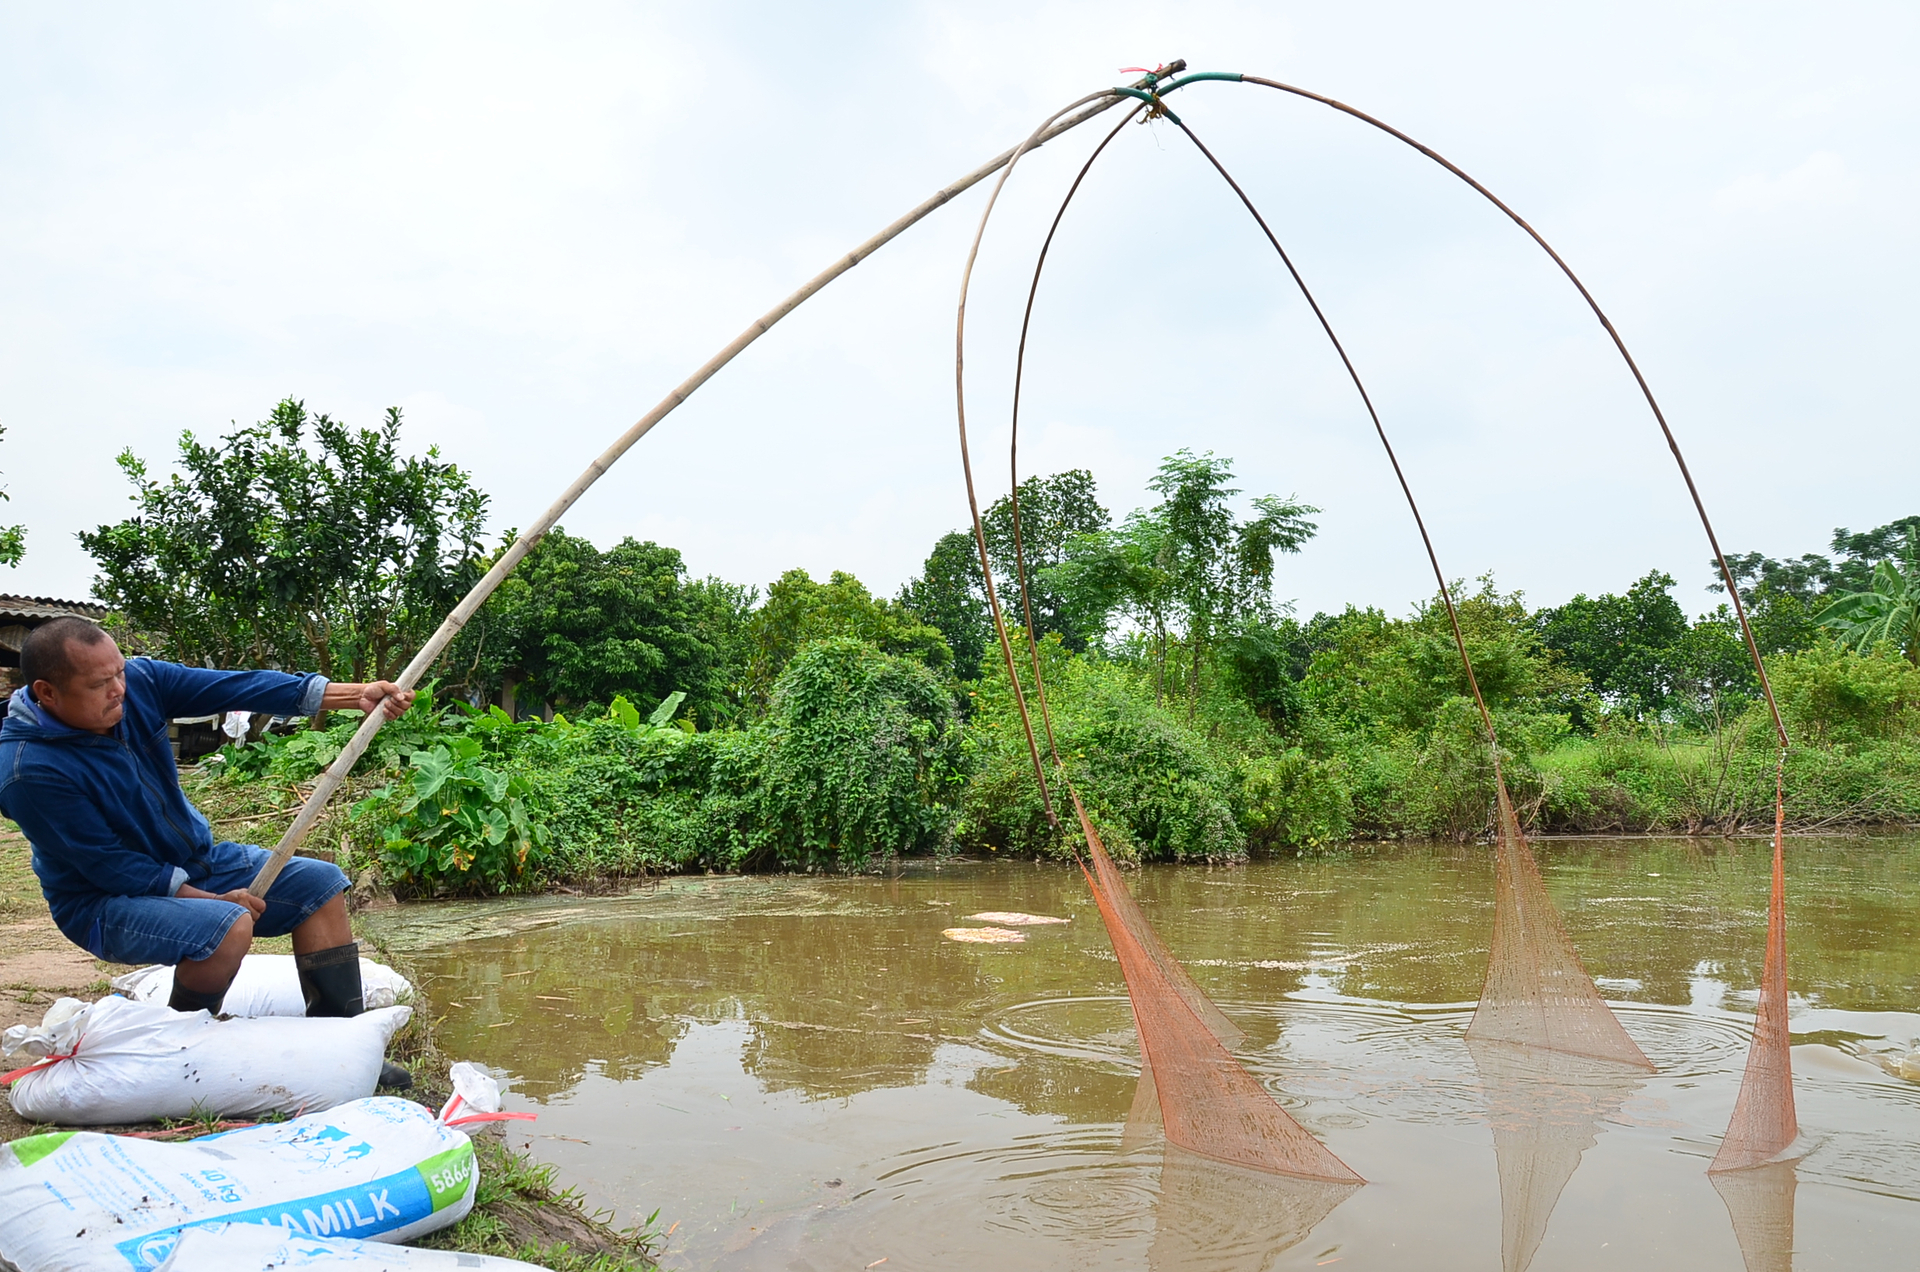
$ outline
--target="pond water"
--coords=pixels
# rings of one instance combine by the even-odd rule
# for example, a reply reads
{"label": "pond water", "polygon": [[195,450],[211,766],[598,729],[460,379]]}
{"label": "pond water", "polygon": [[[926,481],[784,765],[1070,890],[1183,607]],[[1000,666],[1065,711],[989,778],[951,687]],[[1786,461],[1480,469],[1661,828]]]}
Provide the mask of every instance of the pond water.
{"label": "pond water", "polygon": [[[1154,867],[1128,876],[1147,914],[1203,987],[1248,1035],[1239,1057],[1290,1111],[1370,1183],[1338,1190],[1222,1174],[1126,1127],[1140,1065],[1123,981],[1084,881],[1067,867],[1026,863],[913,864],[882,878],[686,878],[631,897],[405,906],[378,919],[422,968],[444,1049],[511,1078],[508,1107],[539,1114],[509,1133],[624,1224],[659,1209],[671,1268],[1271,1269],[1893,1268],[1920,1263],[1920,1086],[1885,1067],[1920,1039],[1920,837],[1797,839],[1788,846],[1795,1079],[1805,1157],[1717,1191],[1705,1174],[1739,1087],[1761,967],[1770,845],[1760,841],[1586,840],[1537,844],[1549,887],[1586,965],[1659,1072],[1649,1077],[1540,1071],[1464,1043],[1493,915],[1488,848],[1404,845],[1225,869]],[[959,943],[942,935],[985,910],[1061,916],[1014,944]]]}

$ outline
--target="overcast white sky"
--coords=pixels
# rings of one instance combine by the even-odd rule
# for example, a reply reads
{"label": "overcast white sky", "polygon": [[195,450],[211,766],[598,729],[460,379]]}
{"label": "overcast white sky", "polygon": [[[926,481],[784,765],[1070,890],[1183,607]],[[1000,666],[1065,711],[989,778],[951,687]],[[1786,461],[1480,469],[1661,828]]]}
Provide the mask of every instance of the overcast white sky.
{"label": "overcast white sky", "polygon": [[[164,467],[183,428],[211,437],[291,396],[356,424],[402,405],[412,446],[436,445],[492,492],[494,530],[527,524],[607,442],[755,317],[845,250],[1124,67],[1171,59],[1287,79],[1369,109],[1451,156],[1529,217],[1584,276],[1640,358],[1692,462],[1729,550],[1821,551],[1836,524],[1861,529],[1919,511],[1915,398],[1920,12],[1913,4],[895,3],[876,4],[205,4],[170,6],[0,4],[0,465],[29,553],[0,590],[83,596],[93,572],[73,533],[128,515],[121,448]],[[1323,108],[1249,86],[1195,85],[1174,104],[1258,200],[1340,329],[1395,436],[1450,575],[1495,574],[1539,603],[1624,586],[1656,565],[1678,575],[1687,604],[1708,605],[1705,543],[1651,419],[1597,325],[1535,247],[1452,178],[1398,144]],[[1295,493],[1324,508],[1322,535],[1283,570],[1279,591],[1309,611],[1355,601],[1400,610],[1431,590],[1411,525],[1350,386],[1253,225],[1175,129],[1130,128],[1091,177],[1056,244],[1031,343],[1024,451],[1031,472],[1090,466],[1116,513],[1136,506],[1158,458],[1182,445],[1233,456],[1248,494]],[[564,521],[605,546],[628,534],[679,546],[693,571],[763,584],[786,568],[848,569],[890,594],[966,513],[952,425],[952,305],[984,185],[855,270],[757,344],[636,448]],[[1049,146],[1018,172],[984,248],[970,319],[970,398],[989,495],[1004,488],[1005,407],[1019,307],[1039,236],[1098,125]]]}

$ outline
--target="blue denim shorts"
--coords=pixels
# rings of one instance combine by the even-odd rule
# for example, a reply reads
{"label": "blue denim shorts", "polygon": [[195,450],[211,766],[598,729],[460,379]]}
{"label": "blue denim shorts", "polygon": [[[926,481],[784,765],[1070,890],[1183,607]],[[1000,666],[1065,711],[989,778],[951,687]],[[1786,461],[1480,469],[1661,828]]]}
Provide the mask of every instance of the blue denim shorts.
{"label": "blue denim shorts", "polygon": [[[86,946],[97,958],[116,963],[173,965],[212,956],[245,908],[225,900],[144,895],[108,897],[96,910]],[[350,884],[339,867],[319,859],[296,857],[289,860],[267,894],[265,912],[253,923],[255,936],[270,937],[287,934]],[[271,854],[252,845],[221,845],[241,851],[221,862],[224,868],[190,885],[204,891],[221,893],[248,886]]]}

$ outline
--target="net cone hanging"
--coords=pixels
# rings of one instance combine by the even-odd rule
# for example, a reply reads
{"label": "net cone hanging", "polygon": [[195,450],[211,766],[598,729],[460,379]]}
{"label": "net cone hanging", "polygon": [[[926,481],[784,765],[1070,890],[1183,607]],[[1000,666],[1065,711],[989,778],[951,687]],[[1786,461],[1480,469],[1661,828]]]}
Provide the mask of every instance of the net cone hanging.
{"label": "net cone hanging", "polygon": [[1495,856],[1496,906],[1489,964],[1483,991],[1466,1035],[1470,1040],[1506,1043],[1590,1057],[1653,1071],[1653,1066],[1610,1011],[1578,959],[1559,916],[1548,897],[1537,864],[1522,833],[1503,780],[1496,770],[1497,812]]}
{"label": "net cone hanging", "polygon": [[1709,1167],[1709,1173],[1747,1170],[1772,1163],[1791,1148],[1798,1137],[1797,1115],[1792,1084],[1788,1014],[1785,936],[1783,855],[1784,805],[1781,775],[1777,775],[1776,814],[1766,952],[1755,1030],[1734,1111],[1719,1150]]}
{"label": "net cone hanging", "polygon": [[1207,1158],[1256,1171],[1354,1185],[1366,1182],[1286,1113],[1258,1081],[1232,1057],[1216,1031],[1217,1023],[1231,1027],[1151,930],[1075,795],[1073,800],[1092,860],[1088,878],[1127,985],[1145,1064],[1151,1071],[1167,1143]]}

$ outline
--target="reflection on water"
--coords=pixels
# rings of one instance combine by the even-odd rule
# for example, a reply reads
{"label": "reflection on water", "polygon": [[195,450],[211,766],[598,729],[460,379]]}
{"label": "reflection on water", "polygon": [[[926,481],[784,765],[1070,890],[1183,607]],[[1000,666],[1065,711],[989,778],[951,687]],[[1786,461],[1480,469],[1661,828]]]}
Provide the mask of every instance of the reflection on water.
{"label": "reflection on water", "polygon": [[1504,1272],[1526,1272],[1544,1236],[1555,1205],[1586,1150],[1595,1145],[1602,1121],[1613,1116],[1638,1088],[1645,1073],[1638,1067],[1568,1053],[1469,1038],[1465,1044],[1481,1085],[1496,1159],[1502,1215],[1502,1263]]}
{"label": "reflection on water", "polygon": [[[1568,1072],[1540,1084],[1463,1040],[1484,965],[1493,898],[1486,849],[1420,846],[1231,869],[1150,869],[1132,879],[1147,915],[1247,1038],[1237,1054],[1297,1119],[1373,1183],[1341,1200],[1234,1195],[1244,1182],[1164,1158],[1150,1132],[1123,1135],[1141,1073],[1124,986],[1083,881],[1065,869],[1010,863],[911,868],[885,879],[681,879],[634,898],[401,907],[380,920],[426,971],[444,1049],[512,1077],[509,1106],[540,1113],[523,1133],[568,1183],[630,1222],[660,1207],[674,1268],[950,1268],[1425,1268],[1782,1267],[1907,1267],[1920,1229],[1920,1086],[1886,1073],[1874,1057],[1908,1050],[1920,1033],[1920,839],[1796,841],[1788,856],[1796,1070],[1801,1123],[1813,1148],[1783,1188],[1704,1175],[1737,1090],[1763,954],[1768,845],[1643,841],[1538,845],[1549,889],[1581,954],[1658,1072],[1624,1084]],[[984,910],[1058,916],[1068,924],[1026,926],[1022,945],[957,945],[939,934]]]}
{"label": "reflection on water", "polygon": [[1167,1143],[1164,1148],[1153,1220],[1155,1233],[1147,1258],[1151,1272],[1261,1272],[1275,1256],[1299,1244],[1339,1205],[1364,1185],[1277,1176],[1206,1158]]}
{"label": "reflection on water", "polygon": [[1741,1171],[1717,1173],[1709,1178],[1727,1208],[1745,1262],[1746,1272],[1790,1272],[1793,1264],[1794,1207],[1798,1181],[1796,1162],[1781,1161]]}

